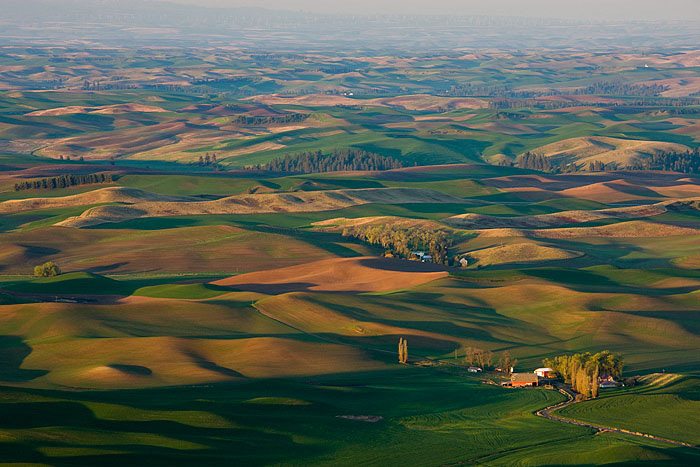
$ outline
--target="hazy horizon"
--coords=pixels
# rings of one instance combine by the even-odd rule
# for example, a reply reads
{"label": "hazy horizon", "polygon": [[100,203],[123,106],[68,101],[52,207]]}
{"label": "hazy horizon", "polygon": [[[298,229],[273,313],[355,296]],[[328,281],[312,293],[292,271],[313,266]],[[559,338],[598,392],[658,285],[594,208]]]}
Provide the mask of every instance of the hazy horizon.
{"label": "hazy horizon", "polygon": [[[429,4],[415,0],[357,0],[340,4],[309,0],[4,0],[0,13],[0,21],[3,25],[0,44],[42,44],[70,40],[116,45],[238,45],[255,49],[308,50],[323,48],[336,50],[369,49],[402,51],[499,48],[512,50],[542,47],[606,50],[617,47],[678,50],[696,47],[700,39],[700,11],[693,0],[669,0],[662,5],[648,0],[619,0],[610,5],[604,0],[584,0],[577,2],[495,0],[487,5],[473,0],[435,0]],[[653,26],[637,20],[659,20]],[[256,9],[242,11],[242,7]]]}
{"label": "hazy horizon", "polygon": [[301,10],[319,13],[358,14],[367,14],[468,15],[482,15],[540,17],[547,18],[629,20],[641,19],[648,20],[700,20],[700,9],[696,0],[667,0],[663,2],[652,0],[617,0],[613,2],[606,0],[584,0],[580,1],[560,0],[492,0],[487,4],[479,0],[434,0],[428,3],[421,0],[355,0],[351,2],[328,2],[319,0],[168,0],[177,3],[205,6],[222,7],[257,7],[288,10]]}

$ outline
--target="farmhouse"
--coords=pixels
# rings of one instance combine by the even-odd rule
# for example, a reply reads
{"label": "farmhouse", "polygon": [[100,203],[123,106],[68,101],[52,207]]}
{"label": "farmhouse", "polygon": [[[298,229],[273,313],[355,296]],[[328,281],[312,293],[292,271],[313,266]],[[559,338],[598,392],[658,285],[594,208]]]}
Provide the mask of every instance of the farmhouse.
{"label": "farmhouse", "polygon": [[513,373],[511,376],[511,387],[525,387],[538,386],[539,380],[538,376],[534,373]]}
{"label": "farmhouse", "polygon": [[546,368],[539,368],[534,371],[534,372],[538,377],[547,379],[552,378],[554,378],[556,375],[555,371],[551,368],[550,368],[544,367]]}
{"label": "farmhouse", "polygon": [[483,370],[482,368],[473,366],[469,366],[471,367],[468,367],[468,372],[475,373],[482,372]]}
{"label": "farmhouse", "polygon": [[428,262],[432,262],[433,258],[432,256],[422,251],[414,251],[415,252],[412,252],[413,257],[414,257],[418,260],[425,263]]}

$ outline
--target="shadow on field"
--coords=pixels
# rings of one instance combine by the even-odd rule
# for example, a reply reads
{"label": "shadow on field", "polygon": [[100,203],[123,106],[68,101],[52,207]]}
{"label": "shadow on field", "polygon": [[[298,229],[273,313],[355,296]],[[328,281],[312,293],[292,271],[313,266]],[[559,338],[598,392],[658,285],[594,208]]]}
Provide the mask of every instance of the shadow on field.
{"label": "shadow on field", "polygon": [[21,366],[25,358],[32,352],[32,348],[25,343],[19,336],[0,336],[0,380],[16,382],[27,382],[44,375],[49,371],[41,370],[32,370],[22,369]]}
{"label": "shadow on field", "polygon": [[439,272],[447,270],[447,268],[438,264],[428,263],[424,263],[416,261],[394,260],[392,261],[385,258],[368,258],[360,260],[361,265],[369,268],[381,270],[403,272]]}
{"label": "shadow on field", "polygon": [[[260,284],[255,283],[237,284],[228,289],[232,291],[239,291],[252,292],[264,294],[277,295],[295,292],[314,292],[311,288],[319,285],[315,283],[301,282],[288,282],[290,283]],[[341,292],[344,293],[353,293],[351,292]],[[325,292],[329,294],[333,292]]]}
{"label": "shadow on field", "polygon": [[121,372],[125,374],[137,376],[149,376],[153,373],[151,369],[147,367],[138,365],[114,364],[112,364],[107,366]]}
{"label": "shadow on field", "polygon": [[101,274],[116,270],[120,268],[129,264],[128,262],[121,262],[117,263],[113,263],[108,265],[103,265],[87,269],[88,271],[96,274]]}
{"label": "shadow on field", "polygon": [[183,353],[190,358],[196,364],[201,368],[220,374],[227,377],[242,378],[246,377],[244,375],[232,369],[220,366],[215,363],[208,360],[199,354],[193,351],[189,350],[184,350]]}

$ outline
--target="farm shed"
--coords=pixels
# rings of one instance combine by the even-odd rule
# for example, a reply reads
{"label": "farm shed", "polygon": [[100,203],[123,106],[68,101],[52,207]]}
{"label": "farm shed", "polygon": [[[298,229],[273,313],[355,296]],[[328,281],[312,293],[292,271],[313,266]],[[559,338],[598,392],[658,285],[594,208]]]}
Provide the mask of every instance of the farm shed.
{"label": "farm shed", "polygon": [[539,382],[538,376],[534,373],[515,373],[511,375],[511,383],[512,387],[520,387],[537,386]]}

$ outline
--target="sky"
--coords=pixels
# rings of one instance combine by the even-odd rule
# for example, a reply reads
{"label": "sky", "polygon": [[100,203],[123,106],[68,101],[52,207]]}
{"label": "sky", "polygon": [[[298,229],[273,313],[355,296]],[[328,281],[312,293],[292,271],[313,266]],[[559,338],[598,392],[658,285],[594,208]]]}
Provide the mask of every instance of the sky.
{"label": "sky", "polygon": [[325,13],[395,13],[418,14],[447,14],[546,17],[584,19],[604,19],[611,20],[626,19],[693,20],[700,21],[700,0],[193,0],[192,0],[169,0],[179,3],[213,6],[255,6],[273,9],[303,10]]}

